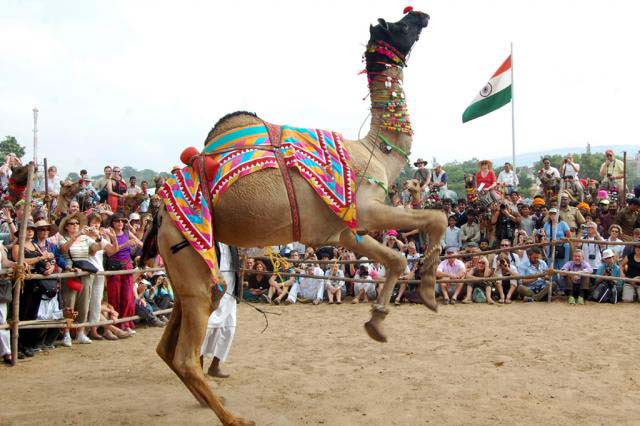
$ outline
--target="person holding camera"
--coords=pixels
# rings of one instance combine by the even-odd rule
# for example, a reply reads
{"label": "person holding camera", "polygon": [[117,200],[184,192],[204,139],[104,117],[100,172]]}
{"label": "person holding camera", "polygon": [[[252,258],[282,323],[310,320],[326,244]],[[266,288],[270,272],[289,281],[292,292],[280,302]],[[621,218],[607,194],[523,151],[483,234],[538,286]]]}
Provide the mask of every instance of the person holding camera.
{"label": "person holding camera", "polygon": [[[595,243],[589,243],[585,242],[581,244],[581,249],[583,253],[584,260],[591,266],[591,273],[596,273],[602,262],[601,260],[602,256],[602,245]],[[582,239],[587,240],[593,240],[602,241],[603,239],[597,229],[597,224],[594,222],[589,222],[584,225],[587,231],[587,235]]]}
{"label": "person holding camera", "polygon": [[608,187],[611,189],[616,188],[620,191],[625,186],[624,175],[624,165],[623,161],[615,158],[613,151],[610,149],[605,152],[606,160],[600,167],[599,174],[602,178],[601,185]]}
{"label": "person holding camera", "polygon": [[596,287],[592,295],[592,299],[599,303],[609,303],[616,304],[619,300],[619,296],[622,292],[623,285],[621,281],[614,278],[621,277],[621,268],[616,262],[615,253],[610,249],[603,250],[602,257],[603,262],[595,274],[604,276],[596,278]]}
{"label": "person holding camera", "polygon": [[362,301],[366,303],[370,300],[375,300],[377,296],[375,283],[373,282],[369,272],[369,265],[367,257],[361,257],[359,260],[367,263],[362,263],[358,266],[356,274],[354,278],[358,279],[369,280],[367,281],[354,283],[354,297],[351,303],[356,304]]}
{"label": "person holding camera", "polygon": [[515,236],[515,230],[517,229],[518,217],[510,210],[506,204],[500,204],[498,209],[496,206],[495,202],[491,207],[491,222],[495,227],[495,240],[500,241],[505,239],[513,241]]}
{"label": "person holding camera", "polygon": [[[82,272],[80,264],[89,263],[89,257],[94,255],[101,247],[99,234],[93,229],[86,226],[86,218],[83,213],[77,212],[64,217],[60,224],[59,248],[68,265],[72,265],[76,272]],[[80,277],[81,289],[72,288],[71,283],[78,281],[74,278],[65,280],[62,287],[62,294],[65,308],[70,308],[78,312],[76,322],[83,323],[87,321],[92,289],[95,277],[94,273]],[[78,328],[76,339],[78,343],[85,344],[92,343],[83,328]],[[66,329],[63,340],[63,346],[71,346],[71,338],[68,330]],[[94,266],[93,271],[98,272]]]}
{"label": "person holding camera", "polygon": [[[508,253],[503,252],[496,256],[497,262],[497,266],[495,269],[495,276],[505,278],[495,283],[499,298],[498,303],[503,304],[512,304],[512,297],[516,290],[518,285],[518,280],[509,278],[509,277],[518,275],[517,267],[511,262]],[[506,297],[504,296],[506,291]]]}

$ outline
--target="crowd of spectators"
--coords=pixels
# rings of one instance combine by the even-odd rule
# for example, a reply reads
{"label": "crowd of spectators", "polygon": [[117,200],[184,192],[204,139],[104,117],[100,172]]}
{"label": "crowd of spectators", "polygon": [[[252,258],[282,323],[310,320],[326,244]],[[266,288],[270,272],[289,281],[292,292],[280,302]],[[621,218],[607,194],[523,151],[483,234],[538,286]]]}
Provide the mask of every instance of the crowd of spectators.
{"label": "crowd of spectators", "polygon": [[[624,241],[640,242],[640,201],[633,196],[621,197],[617,190],[623,184],[613,152],[601,169],[605,174],[595,194],[579,179],[579,167],[569,156],[558,170],[547,159],[539,172],[540,190],[532,199],[520,194],[517,176],[508,163],[496,174],[490,161],[480,161],[476,175],[466,177],[467,192],[457,200],[447,188],[447,173],[439,164],[431,171],[423,159],[416,162],[415,184],[391,194],[390,202],[401,209],[441,208],[449,223],[440,246],[445,257],[437,267],[436,294],[444,305],[477,303],[510,304],[516,300],[531,302],[545,300],[550,294],[576,306],[591,300],[598,302],[632,302],[640,297],[640,287],[618,278],[640,276],[640,246],[610,244]],[[168,318],[155,312],[173,306],[173,296],[169,280],[163,272],[137,272],[125,275],[96,275],[98,271],[133,270],[146,230],[152,223],[153,194],[145,180],[138,186],[135,175],[124,180],[119,167],[105,166],[103,177],[94,181],[83,169],[77,182],[61,180],[54,165],[36,183],[30,217],[25,217],[25,201],[2,203],[0,213],[0,263],[3,268],[13,267],[18,257],[18,228],[26,220],[25,264],[30,272],[44,275],[72,271],[89,273],[79,278],[37,279],[27,276],[20,298],[19,321],[72,319],[79,324],[137,316],[148,325],[163,326]],[[255,256],[263,253],[256,249],[247,250],[242,296],[247,301],[279,304],[363,303],[375,300],[381,292],[384,266],[341,247],[306,247],[298,242],[279,247],[279,263]],[[127,321],[114,325],[69,329],[21,330],[19,337],[19,358],[30,357],[43,350],[52,350],[58,340],[62,346],[128,338],[135,334],[135,321]],[[389,229],[370,234],[389,248],[406,255],[407,267],[400,279],[419,280],[422,255],[429,237],[419,229]],[[400,283],[395,286],[391,300],[396,306],[408,302],[421,303],[414,284]],[[11,281],[0,278],[0,325],[11,319]],[[11,362],[8,330],[0,330],[0,354],[5,362]],[[0,168],[0,190],[7,191],[13,158]],[[570,274],[577,272],[601,275],[596,279]],[[546,273],[550,268],[567,271],[567,275]],[[550,186],[547,179],[560,178],[557,187]],[[549,241],[572,238],[551,246]],[[466,278],[475,278],[474,282],[456,282]],[[501,252],[483,253],[496,248]],[[159,256],[155,265],[163,266]],[[361,279],[355,283],[345,278]]]}
{"label": "crowd of spectators", "polygon": [[[120,173],[121,168],[106,166],[104,177],[96,181],[89,178],[86,169],[80,172],[78,181],[73,182],[58,178],[56,166],[51,166],[35,183],[30,216],[25,216],[25,200],[14,203],[3,199],[0,212],[0,261],[3,268],[15,267],[19,256],[18,234],[21,224],[26,222],[26,236],[24,250],[24,263],[28,273],[20,294],[19,321],[69,319],[78,324],[138,316],[141,322],[153,326],[164,326],[168,318],[154,313],[172,306],[173,296],[170,284],[164,272],[139,272],[132,274],[97,275],[99,271],[118,271],[134,269],[135,258],[140,254],[143,236],[153,219],[148,211],[152,196],[145,181],[139,187],[133,175],[125,185]],[[58,329],[24,329],[19,332],[18,358],[31,357],[41,351],[53,349],[59,339],[61,346],[70,347],[73,343],[90,344],[94,340],[116,340],[131,337],[136,334],[134,321],[125,321],[115,325]],[[6,275],[0,278],[0,325],[11,319],[12,284]],[[8,330],[0,330],[0,355],[5,363],[12,362]],[[7,193],[12,173],[8,163],[14,159],[8,156],[6,166],[1,168],[0,191]],[[84,272],[89,273],[78,277],[60,279],[47,277],[60,272]],[[30,274],[39,274],[45,278],[35,278]]]}

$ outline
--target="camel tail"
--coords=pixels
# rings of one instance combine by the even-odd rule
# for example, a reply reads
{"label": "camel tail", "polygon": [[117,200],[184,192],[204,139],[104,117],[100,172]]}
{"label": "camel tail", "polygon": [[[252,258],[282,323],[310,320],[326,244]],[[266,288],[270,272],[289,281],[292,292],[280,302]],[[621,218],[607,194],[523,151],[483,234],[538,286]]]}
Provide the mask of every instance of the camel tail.
{"label": "camel tail", "polygon": [[158,244],[157,239],[160,226],[159,220],[160,216],[159,212],[156,212],[153,217],[153,222],[151,228],[147,232],[144,238],[143,243],[142,253],[139,259],[138,263],[140,267],[145,267],[149,260],[153,260],[157,256],[158,252]]}

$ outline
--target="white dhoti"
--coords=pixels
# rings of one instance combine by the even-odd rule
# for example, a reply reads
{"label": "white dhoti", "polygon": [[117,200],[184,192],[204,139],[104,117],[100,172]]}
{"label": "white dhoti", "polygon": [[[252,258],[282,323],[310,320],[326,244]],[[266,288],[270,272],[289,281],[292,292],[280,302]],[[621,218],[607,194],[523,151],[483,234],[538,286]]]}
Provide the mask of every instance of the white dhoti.
{"label": "white dhoti", "polygon": [[217,309],[213,311],[208,320],[207,329],[201,351],[201,355],[206,357],[217,358],[223,363],[228,356],[235,333],[236,323],[236,299],[232,296],[235,285],[235,272],[225,272],[231,270],[231,256],[229,247],[222,243],[218,243],[220,250],[220,270],[227,284],[227,293],[221,298],[220,303]]}
{"label": "white dhoti", "polygon": [[[0,330],[0,356],[5,356],[3,355],[11,354],[10,337],[10,332],[8,329]],[[8,303],[0,303],[0,324],[5,324],[6,322],[8,307]]]}

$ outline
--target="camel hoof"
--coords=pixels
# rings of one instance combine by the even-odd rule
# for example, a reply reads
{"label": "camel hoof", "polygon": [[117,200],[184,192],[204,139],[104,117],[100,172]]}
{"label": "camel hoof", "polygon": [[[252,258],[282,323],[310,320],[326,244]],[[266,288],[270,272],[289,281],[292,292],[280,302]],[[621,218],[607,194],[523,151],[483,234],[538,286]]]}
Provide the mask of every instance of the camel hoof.
{"label": "camel hoof", "polygon": [[255,422],[250,420],[248,420],[241,418],[237,417],[227,423],[225,423],[225,425],[230,426],[255,426]]}
{"label": "camel hoof", "polygon": [[437,313],[438,309],[438,305],[436,301],[435,294],[435,290],[433,286],[429,286],[429,287],[422,285],[419,289],[418,293],[421,300],[427,308],[432,311]]}
{"label": "camel hoof", "polygon": [[382,343],[387,342],[387,337],[383,332],[381,328],[381,324],[377,324],[370,320],[363,325],[365,329],[370,338],[374,340]]}

